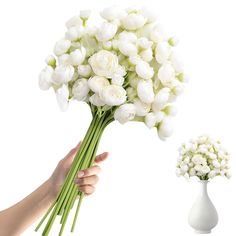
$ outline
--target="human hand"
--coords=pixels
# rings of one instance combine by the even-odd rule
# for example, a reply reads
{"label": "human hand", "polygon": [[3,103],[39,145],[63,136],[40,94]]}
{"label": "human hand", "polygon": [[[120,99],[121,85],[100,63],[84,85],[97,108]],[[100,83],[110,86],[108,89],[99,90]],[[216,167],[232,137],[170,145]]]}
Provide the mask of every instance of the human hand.
{"label": "human hand", "polygon": [[[109,153],[105,152],[95,157],[95,165],[85,170],[81,171],[78,172],[76,178],[75,177],[75,182],[78,186],[80,191],[85,193],[85,195],[89,195],[93,193],[95,189],[94,185],[96,185],[98,181],[99,180],[98,175],[101,171],[100,165],[96,165],[107,159]],[[60,190],[69,171],[72,163],[76,154],[80,147],[80,142],[76,147],[71,150],[58,164],[56,168],[51,176],[48,181],[50,184],[50,195],[54,198],[55,198]]]}

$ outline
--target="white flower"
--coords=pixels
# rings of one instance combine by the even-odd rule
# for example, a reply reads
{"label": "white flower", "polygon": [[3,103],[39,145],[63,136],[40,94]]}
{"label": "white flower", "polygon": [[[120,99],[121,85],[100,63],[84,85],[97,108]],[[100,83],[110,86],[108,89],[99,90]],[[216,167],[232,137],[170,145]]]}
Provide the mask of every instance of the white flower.
{"label": "white flower", "polygon": [[90,57],[88,61],[92,68],[95,74],[99,76],[103,76],[109,78],[111,78],[116,71],[118,67],[118,57],[114,54],[110,52],[105,50],[101,50]]}
{"label": "white flower", "polygon": [[119,76],[113,76],[112,79],[112,84],[122,86],[123,84],[125,79],[123,78],[125,77]]}
{"label": "white flower", "polygon": [[87,79],[81,78],[83,79],[78,79],[74,84],[72,90],[73,97],[79,101],[85,101],[83,100],[87,99],[88,94],[90,89],[89,88]]}
{"label": "white flower", "polygon": [[135,108],[133,104],[124,104],[122,105],[116,109],[114,116],[115,120],[119,121],[122,125],[123,124],[129,121],[134,119],[135,115]]}
{"label": "white flower", "polygon": [[209,166],[205,165],[203,167],[202,165],[201,172],[204,174],[206,174],[210,172],[210,170]]}
{"label": "white flower", "polygon": [[83,77],[89,77],[91,74],[92,70],[90,66],[91,65],[79,65],[77,69],[78,69],[78,74]]}
{"label": "white flower", "polygon": [[220,168],[220,164],[218,160],[213,160],[212,163],[215,168]]}
{"label": "white flower", "polygon": [[69,40],[65,39],[60,39],[62,40],[59,40],[56,44],[54,48],[54,51],[55,55],[59,56],[66,53],[69,49],[71,45],[71,42]]}
{"label": "white flower", "polygon": [[137,74],[142,78],[148,80],[152,78],[154,74],[154,70],[153,69],[147,62],[143,61],[140,60],[137,64],[135,68]]}
{"label": "white flower", "polygon": [[170,89],[168,88],[164,88],[160,90],[155,96],[155,98],[152,104],[152,108],[154,112],[157,112],[163,108],[167,103],[169,99],[170,93]]}
{"label": "white flower", "polygon": [[115,36],[116,33],[118,28],[117,25],[107,22],[104,22],[100,27],[97,32],[96,35],[97,40],[101,42],[103,42],[107,41],[111,39]]}
{"label": "white flower", "polygon": [[70,27],[65,34],[65,38],[71,41],[76,41],[81,38],[84,34],[85,32],[85,28],[82,26],[72,26],[74,27]]}
{"label": "white flower", "polygon": [[120,19],[126,15],[127,14],[124,10],[119,8],[116,6],[112,6],[107,8],[106,8],[100,13],[101,17],[108,21],[112,21],[116,19]]}
{"label": "white flower", "polygon": [[74,67],[69,65],[67,66],[60,66],[56,67],[52,76],[52,80],[55,85],[56,83],[56,85],[65,83],[69,82],[72,78],[74,74]]}
{"label": "white flower", "polygon": [[214,178],[216,176],[216,172],[213,170],[209,172],[208,175],[209,178]]}
{"label": "white flower", "polygon": [[81,10],[80,13],[80,18],[84,20],[86,20],[90,17],[91,13],[91,10]]}
{"label": "white flower", "polygon": [[160,42],[162,43],[158,43],[155,51],[155,55],[157,62],[161,64],[166,63],[169,58],[171,53],[171,49],[170,45],[166,42]]}
{"label": "white flower", "polygon": [[168,86],[175,78],[175,72],[173,67],[168,63],[164,64],[163,64],[158,71],[158,77],[163,85],[166,86],[166,85]]}
{"label": "white flower", "polygon": [[152,81],[140,80],[139,82],[138,80],[137,90],[138,96],[142,102],[147,103],[152,103],[154,99],[154,95]]}
{"label": "white flower", "polygon": [[196,165],[200,165],[205,164],[205,160],[201,157],[203,156],[198,154],[196,155],[194,155],[192,159],[192,162]]}
{"label": "white flower", "polygon": [[153,59],[153,53],[151,48],[144,50],[141,52],[140,51],[140,56],[144,61],[149,62]]}
{"label": "white flower", "polygon": [[172,104],[165,106],[163,110],[166,114],[166,115],[171,116],[175,116],[177,114],[178,110],[176,106]]}
{"label": "white flower", "polygon": [[69,105],[69,99],[68,101],[69,95],[69,91],[67,86],[65,85],[63,85],[63,86],[59,88],[55,91],[56,95],[57,102],[60,108],[63,112],[67,110]]}
{"label": "white flower", "polygon": [[155,113],[152,112],[148,113],[145,117],[145,123],[147,127],[151,129],[152,128],[156,125],[157,121],[157,118]]}
{"label": "white flower", "polygon": [[50,66],[46,66],[41,72],[39,75],[39,79],[38,82],[40,89],[44,90],[48,90],[51,86],[52,80],[52,76],[54,71],[52,67]]}
{"label": "white flower", "polygon": [[66,22],[66,27],[69,28],[75,26],[81,26],[83,23],[80,17],[81,16],[75,16],[73,17]]}
{"label": "white flower", "polygon": [[126,56],[135,56],[137,54],[137,50],[136,46],[132,43],[125,41],[119,41],[118,46],[118,50],[119,48],[120,52]]}
{"label": "white flower", "polygon": [[141,10],[141,14],[147,19],[147,23],[151,23],[155,21],[156,20],[156,16],[154,12],[152,12],[145,8],[142,8]]}
{"label": "white flower", "polygon": [[126,101],[126,91],[123,87],[115,85],[108,85],[101,90],[99,94],[101,99],[108,105],[111,106],[118,106],[122,104]]}
{"label": "white flower", "polygon": [[142,37],[138,38],[137,42],[137,46],[141,49],[150,49],[153,43],[154,42],[150,41],[145,37]]}
{"label": "white flower", "polygon": [[196,174],[196,170],[193,168],[191,168],[189,172],[190,177],[191,176],[195,176]]}
{"label": "white flower", "polygon": [[46,64],[54,68],[56,65],[56,60],[54,56],[51,55],[49,56],[45,59]]}
{"label": "white flower", "polygon": [[123,41],[131,43],[136,43],[137,39],[137,35],[135,33],[127,31],[122,31],[119,35],[118,37],[119,41]]}
{"label": "white flower", "polygon": [[145,18],[140,14],[132,13],[130,14],[129,14],[121,20],[122,26],[127,30],[136,30],[142,27],[143,27],[146,22]]}
{"label": "white flower", "polygon": [[71,65],[77,66],[78,65],[82,64],[85,59],[86,55],[86,50],[83,46],[81,49],[77,49],[74,51],[70,53],[69,62],[70,60]]}
{"label": "white flower", "polygon": [[88,85],[91,90],[96,93],[98,93],[105,87],[111,84],[109,82],[105,77],[97,76],[93,76],[95,77],[91,77],[88,81]]}
{"label": "white flower", "polygon": [[150,39],[154,42],[157,43],[157,44],[162,42],[166,40],[167,38],[164,31],[163,30],[161,25],[156,25],[155,27],[151,29],[150,35]]}
{"label": "white flower", "polygon": [[183,71],[183,65],[179,59],[177,54],[175,53],[177,52],[172,52],[171,57],[170,55],[170,60],[173,67],[177,73],[182,73]]}
{"label": "white flower", "polygon": [[96,106],[104,106],[105,104],[105,103],[100,97],[98,94],[93,94],[89,99],[89,100],[91,103],[92,104]]}
{"label": "white flower", "polygon": [[146,116],[149,111],[150,111],[151,107],[151,105],[143,102],[139,99],[137,97],[133,102],[134,105],[136,110],[136,115],[139,116]]}
{"label": "white flower", "polygon": [[64,54],[58,57],[58,63],[61,67],[62,64],[64,66],[69,65],[69,54]]}
{"label": "white flower", "polygon": [[170,118],[166,117],[167,118],[164,118],[160,124],[160,126],[158,128],[158,134],[160,138],[160,139],[165,140],[165,138],[170,137],[172,135],[173,131],[172,123],[171,122]]}

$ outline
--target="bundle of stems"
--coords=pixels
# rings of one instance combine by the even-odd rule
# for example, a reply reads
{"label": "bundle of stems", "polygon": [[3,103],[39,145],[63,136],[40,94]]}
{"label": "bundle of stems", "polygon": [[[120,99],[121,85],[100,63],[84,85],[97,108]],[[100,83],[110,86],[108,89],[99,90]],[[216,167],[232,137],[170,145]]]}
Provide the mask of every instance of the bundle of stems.
{"label": "bundle of stems", "polygon": [[61,226],[59,236],[62,235],[68,218],[70,211],[74,206],[76,199],[78,201],[74,218],[73,223],[71,228],[71,232],[73,232],[75,227],[78,215],[82,201],[84,197],[84,193],[80,192],[78,187],[74,182],[76,175],[78,171],[86,169],[92,166],[94,162],[100,139],[104,130],[108,124],[114,120],[114,114],[113,109],[106,111],[102,111],[96,108],[91,107],[93,118],[88,129],[84,139],[81,144],[81,146],[76,155],[67,176],[61,189],[58,195],[55,200],[39,223],[35,230],[36,232],[50,214],[50,216],[44,229],[41,236],[45,236],[49,235],[50,231],[57,216],[62,217],[60,222]]}

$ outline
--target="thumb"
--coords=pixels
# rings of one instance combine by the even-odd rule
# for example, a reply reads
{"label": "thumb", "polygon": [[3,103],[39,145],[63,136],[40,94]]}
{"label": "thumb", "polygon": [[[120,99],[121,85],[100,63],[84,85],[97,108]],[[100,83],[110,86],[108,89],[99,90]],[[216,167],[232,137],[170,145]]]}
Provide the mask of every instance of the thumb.
{"label": "thumb", "polygon": [[73,161],[75,156],[79,149],[81,144],[81,140],[76,146],[77,147],[75,147],[67,154],[63,160],[63,162],[65,162],[64,164],[69,166],[70,165],[71,165]]}

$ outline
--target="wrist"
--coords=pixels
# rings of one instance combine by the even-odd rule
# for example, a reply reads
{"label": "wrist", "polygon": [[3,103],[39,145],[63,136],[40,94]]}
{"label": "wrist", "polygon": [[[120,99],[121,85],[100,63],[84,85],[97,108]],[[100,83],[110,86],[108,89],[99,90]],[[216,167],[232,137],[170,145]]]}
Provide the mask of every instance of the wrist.
{"label": "wrist", "polygon": [[52,182],[50,178],[45,182],[45,184],[47,191],[46,196],[49,200],[49,201],[53,202],[55,199],[58,193],[57,189],[55,187]]}

